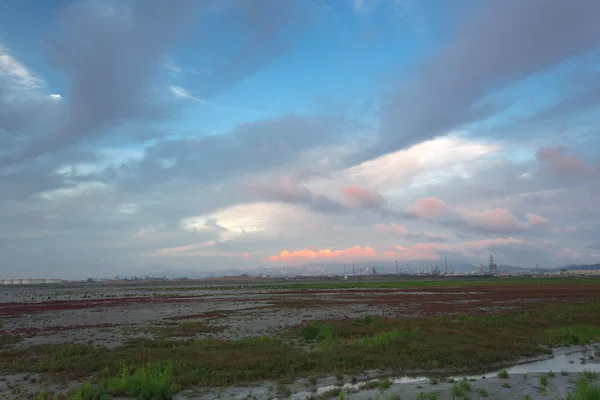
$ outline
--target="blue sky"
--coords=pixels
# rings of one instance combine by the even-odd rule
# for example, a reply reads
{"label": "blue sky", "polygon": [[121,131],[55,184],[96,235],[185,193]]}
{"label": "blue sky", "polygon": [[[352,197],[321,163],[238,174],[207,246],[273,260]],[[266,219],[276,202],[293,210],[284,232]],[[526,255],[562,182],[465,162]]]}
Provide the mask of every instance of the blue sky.
{"label": "blue sky", "polygon": [[319,264],[334,270],[343,262],[377,262],[383,267],[400,259],[417,267],[444,259],[477,265],[494,252],[501,263],[526,266],[597,262],[600,255],[597,226],[600,174],[599,170],[600,30],[593,17],[600,9],[595,1],[528,0],[522,1],[329,0],[125,1],[98,0],[37,2],[0,1],[0,233],[0,247],[10,261],[0,268],[0,275],[53,275],[85,277],[100,269],[108,274],[192,270],[221,272]]}

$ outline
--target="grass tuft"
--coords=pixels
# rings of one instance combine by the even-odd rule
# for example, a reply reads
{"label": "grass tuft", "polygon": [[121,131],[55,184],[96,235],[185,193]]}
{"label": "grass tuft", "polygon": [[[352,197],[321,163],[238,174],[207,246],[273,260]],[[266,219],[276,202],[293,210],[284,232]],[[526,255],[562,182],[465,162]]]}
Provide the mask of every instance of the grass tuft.
{"label": "grass tuft", "polygon": [[507,370],[505,369],[501,369],[503,370],[499,371],[497,376],[501,379],[509,379],[509,375]]}
{"label": "grass tuft", "polygon": [[576,383],[575,392],[566,394],[566,400],[595,400],[600,399],[600,386],[592,382],[592,380],[588,379],[583,375]]}

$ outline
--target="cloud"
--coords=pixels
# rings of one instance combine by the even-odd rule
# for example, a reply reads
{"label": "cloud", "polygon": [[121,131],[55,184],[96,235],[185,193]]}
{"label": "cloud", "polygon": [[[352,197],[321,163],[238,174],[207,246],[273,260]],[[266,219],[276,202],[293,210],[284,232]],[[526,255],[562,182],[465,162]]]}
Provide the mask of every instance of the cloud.
{"label": "cloud", "polygon": [[[14,91],[21,90],[26,90],[39,89],[44,83],[42,79],[36,76],[26,67],[11,55],[6,47],[0,42],[0,85],[5,85],[5,87]],[[0,95],[2,92],[0,89]]]}
{"label": "cloud", "polygon": [[595,49],[600,41],[600,26],[593,16],[600,14],[600,3],[594,0],[582,0],[573,4],[558,0],[506,0],[508,1],[478,3],[479,9],[457,30],[454,39],[417,69],[415,73],[402,82],[410,82],[399,88],[383,99],[381,126],[381,140],[379,144],[363,152],[356,159],[369,159],[442,134],[464,124],[486,118],[496,110],[482,105],[481,101],[494,90],[546,69],[570,58]]}
{"label": "cloud", "polygon": [[527,213],[525,222],[519,221],[510,210],[501,208],[488,209],[480,211],[475,211],[462,207],[457,207],[449,205],[440,199],[435,197],[418,199],[406,208],[405,214],[412,217],[425,220],[441,220],[442,223],[452,224],[454,220],[473,228],[489,232],[512,232],[524,230],[540,226],[550,225],[550,221],[546,218],[533,213]]}
{"label": "cloud", "polygon": [[341,261],[352,261],[358,259],[371,259],[377,256],[375,252],[370,246],[361,247],[359,246],[354,246],[347,249],[336,250],[324,249],[305,249],[293,251],[284,250],[278,255],[269,256],[269,261],[280,262],[303,262],[328,260]]}
{"label": "cloud", "polygon": [[327,195],[313,192],[305,186],[295,181],[290,177],[286,176],[281,176],[269,182],[251,181],[244,186],[252,193],[258,196],[260,199],[276,201],[286,203],[303,205],[318,212],[331,213],[347,212],[347,207]]}
{"label": "cloud", "polygon": [[190,100],[196,102],[200,103],[204,103],[206,102],[202,99],[198,97],[192,95],[189,91],[184,88],[183,87],[170,85],[169,88],[168,86],[170,92],[176,97],[180,99]]}
{"label": "cloud", "polygon": [[374,230],[379,233],[395,234],[402,235],[406,235],[407,233],[406,229],[404,227],[394,223],[385,224],[379,223],[374,226]]}
{"label": "cloud", "polygon": [[381,194],[374,190],[358,185],[348,185],[341,188],[340,192],[344,200],[353,207],[366,210],[371,209],[376,209],[381,207],[385,204],[385,200]]}
{"label": "cloud", "polygon": [[223,42],[220,49],[221,53],[219,58],[223,60],[216,65],[209,66],[212,72],[209,78],[198,85],[200,90],[208,96],[213,96],[228,88],[234,83],[238,82],[259,71],[270,62],[285,53],[293,46],[300,36],[314,21],[316,14],[313,3],[302,0],[263,0],[259,2],[251,0],[237,0],[234,7],[224,7],[218,17],[211,16],[210,20],[206,21],[207,29],[207,39],[215,31],[219,31],[223,36],[233,27],[237,37],[243,39],[232,44]]}
{"label": "cloud", "polygon": [[586,162],[581,158],[572,152],[563,147],[556,147],[554,148],[541,148],[536,155],[541,168],[546,171],[561,178],[571,178],[588,177],[595,173],[598,169],[594,166]]}
{"label": "cloud", "polygon": [[453,132],[444,136],[418,143],[407,148],[383,155],[341,171],[337,175],[346,175],[354,179],[369,183],[380,188],[391,188],[403,185],[418,185],[424,182],[435,182],[456,175],[462,176],[473,167],[473,162],[493,156],[501,150],[500,145],[493,143],[487,143],[468,137],[465,133]]}
{"label": "cloud", "polygon": [[123,123],[141,119],[152,120],[164,116],[164,109],[151,94],[155,72],[164,52],[176,39],[184,26],[194,18],[201,2],[185,0],[169,5],[159,0],[150,0],[133,3],[107,3],[91,2],[75,3],[61,12],[60,31],[49,40],[48,45],[50,58],[55,68],[65,74],[68,97],[61,120],[52,132],[33,139],[24,147],[10,155],[0,159],[0,166],[18,163],[78,142],[85,138],[102,136],[109,128],[115,129]]}
{"label": "cloud", "polygon": [[406,209],[406,213],[420,219],[435,219],[447,215],[452,212],[452,208],[440,199],[433,197],[428,198],[422,198],[417,200]]}

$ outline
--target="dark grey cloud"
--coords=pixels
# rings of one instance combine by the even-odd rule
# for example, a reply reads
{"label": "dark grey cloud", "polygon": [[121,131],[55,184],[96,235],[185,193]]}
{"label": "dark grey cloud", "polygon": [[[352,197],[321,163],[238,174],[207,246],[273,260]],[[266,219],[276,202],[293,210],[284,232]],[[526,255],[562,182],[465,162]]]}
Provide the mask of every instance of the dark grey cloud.
{"label": "dark grey cloud", "polygon": [[110,128],[115,128],[124,122],[159,118],[164,115],[165,107],[155,100],[156,96],[152,92],[156,69],[163,55],[189,22],[193,20],[199,7],[206,2],[186,0],[170,3],[159,0],[105,3],[95,2],[76,3],[61,11],[59,22],[60,29],[48,42],[48,55],[53,66],[67,77],[66,102],[61,120],[45,134],[31,140],[24,148],[0,159],[0,166],[6,166],[33,158],[77,143],[86,137],[102,136]]}
{"label": "dark grey cloud", "polygon": [[[318,9],[312,0],[263,0],[259,1],[249,0],[226,0],[219,2],[219,9],[213,14],[208,14],[206,22],[207,27],[205,36],[213,43],[201,41],[199,47],[208,49],[209,54],[217,54],[218,58],[207,66],[210,71],[206,79],[200,79],[195,89],[205,98],[218,94],[232,85],[259,71],[271,61],[282,55],[292,47],[298,38],[318,16]],[[233,44],[225,42],[214,42],[214,32],[226,32],[234,30],[239,41]]]}
{"label": "dark grey cloud", "polygon": [[141,185],[153,185],[169,180],[176,180],[211,183],[221,180],[262,171],[271,168],[301,162],[300,158],[304,152],[317,146],[333,142],[339,138],[343,122],[336,118],[310,117],[291,114],[277,118],[241,124],[228,134],[206,136],[196,139],[163,140],[148,149],[142,162],[122,166],[132,177],[122,183],[130,189],[137,189]]}
{"label": "dark grey cloud", "polygon": [[324,194],[314,193],[307,187],[291,178],[286,176],[282,176],[269,182],[254,181],[248,182],[245,186],[248,191],[262,200],[274,201],[292,204],[302,205],[317,212],[330,213],[340,213],[352,211],[349,207],[330,197]]}
{"label": "dark grey cloud", "polygon": [[485,108],[478,102],[495,89],[551,67],[569,58],[596,49],[600,44],[600,27],[595,16],[600,14],[600,3],[594,0],[567,2],[560,0],[510,0],[481,2],[480,7],[464,25],[457,31],[456,36],[450,43],[419,68],[406,85],[383,99],[381,119],[381,143],[361,153],[356,160],[366,160],[436,136],[463,124],[489,116],[494,109]]}

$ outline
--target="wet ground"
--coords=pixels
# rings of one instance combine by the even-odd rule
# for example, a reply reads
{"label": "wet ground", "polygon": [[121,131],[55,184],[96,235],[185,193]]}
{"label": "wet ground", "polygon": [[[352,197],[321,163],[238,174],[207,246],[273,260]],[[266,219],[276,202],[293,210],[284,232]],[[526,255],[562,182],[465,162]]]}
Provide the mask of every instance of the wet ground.
{"label": "wet ground", "polygon": [[[248,287],[222,288],[175,285],[137,286],[103,285],[70,285],[27,287],[0,287],[0,335],[19,335],[25,340],[13,346],[24,347],[42,344],[90,344],[112,348],[122,345],[129,338],[155,337],[155,328],[193,322],[219,327],[222,331],[198,334],[197,338],[235,339],[278,334],[300,324],[314,320],[357,318],[363,316],[415,317],[499,312],[518,308],[529,302],[588,300],[600,298],[600,285],[587,285],[583,291],[579,284],[536,285],[512,286],[510,291],[501,285],[483,284],[467,288],[455,287],[431,288],[316,290],[259,289]],[[528,366],[517,366],[510,370],[511,378],[506,382],[493,376],[473,377],[471,398],[477,398],[477,389],[485,383],[490,398],[522,398],[528,393],[532,398],[559,399],[584,364],[589,370],[598,367],[590,360],[582,364],[561,353],[556,358]],[[451,389],[452,383],[430,384],[428,379],[397,381],[386,391],[374,390],[359,390],[355,387],[344,387],[345,398],[385,398],[392,393],[399,393],[402,398],[416,398],[420,392],[438,391],[442,399]],[[251,388],[228,388],[222,392],[187,392],[189,398],[248,398],[277,398],[275,384],[265,383]],[[30,374],[0,377],[0,395],[10,399],[15,391],[35,391],[43,377]],[[335,384],[322,379],[316,393],[302,381],[291,386],[292,398],[305,398],[335,389]],[[556,371],[556,377],[550,380],[543,396],[539,384],[539,374]],[[363,382],[369,375],[356,377]],[[569,375],[560,375],[564,369]]]}

